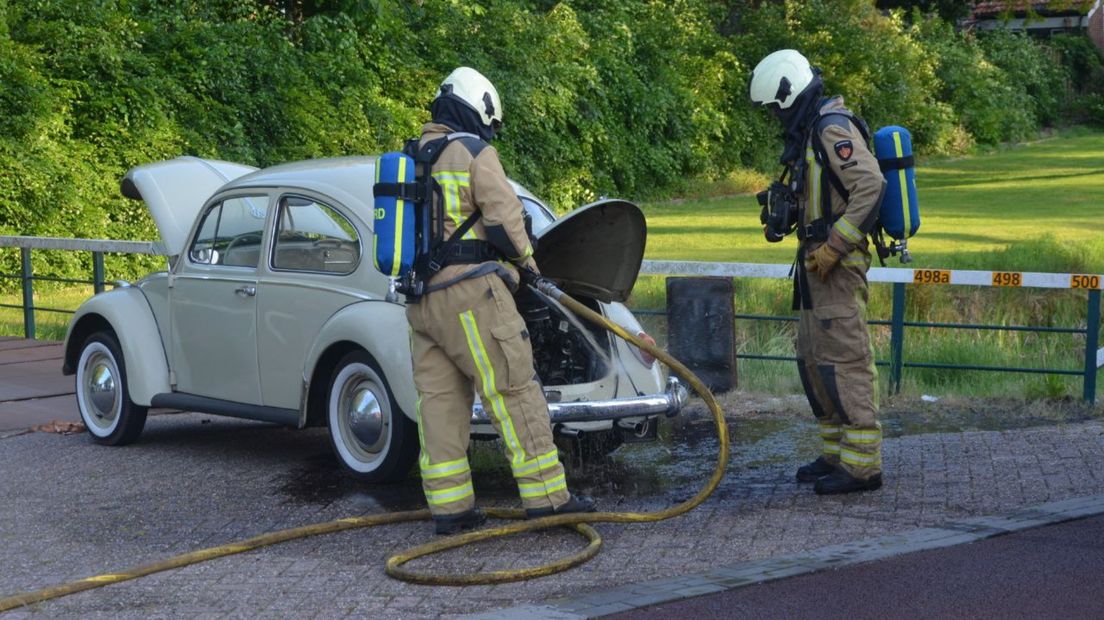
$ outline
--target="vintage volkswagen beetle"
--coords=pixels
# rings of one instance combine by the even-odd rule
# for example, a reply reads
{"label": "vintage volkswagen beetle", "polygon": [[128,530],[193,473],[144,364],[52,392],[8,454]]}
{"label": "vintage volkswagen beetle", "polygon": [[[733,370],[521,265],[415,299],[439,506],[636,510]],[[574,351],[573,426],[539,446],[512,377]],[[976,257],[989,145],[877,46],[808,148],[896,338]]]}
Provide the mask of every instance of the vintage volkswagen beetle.
{"label": "vintage volkswagen beetle", "polygon": [[[75,375],[79,412],[95,442],[123,445],[138,438],[150,407],[174,408],[260,420],[298,427],[326,425],[339,462],[370,482],[404,477],[419,452],[407,322],[402,301],[372,264],[372,186],[375,158],[355,157],[298,162],[260,170],[233,163],[184,157],[130,169],[122,183],[123,194],[147,203],[169,257],[168,269],[92,297],[77,310],[66,335],[63,372]],[[561,433],[580,436],[648,437],[657,415],[678,413],[687,395],[674,379],[665,381],[654,360],[609,333],[580,324],[563,310],[532,296],[520,304],[533,340],[536,365],[550,403],[551,422]],[[643,215],[632,203],[607,200],[578,210],[557,221],[533,195],[514,185],[539,234],[538,264],[568,290],[636,334],[643,330],[623,304],[640,270],[645,234]],[[473,435],[493,436],[494,431],[478,403],[473,412]]]}

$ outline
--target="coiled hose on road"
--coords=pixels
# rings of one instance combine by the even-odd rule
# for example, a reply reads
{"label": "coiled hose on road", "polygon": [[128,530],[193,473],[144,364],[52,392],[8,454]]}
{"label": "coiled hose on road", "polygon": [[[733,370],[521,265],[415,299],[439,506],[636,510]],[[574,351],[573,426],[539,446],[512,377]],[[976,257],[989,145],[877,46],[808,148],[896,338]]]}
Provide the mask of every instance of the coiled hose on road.
{"label": "coiled hose on road", "polygon": [[[538,285],[540,291],[558,301],[579,316],[602,327],[652,355],[664,363],[702,397],[711,413],[717,429],[719,450],[716,465],[706,485],[692,498],[663,510],[649,513],[627,512],[603,512],[564,514],[526,520],[523,510],[490,508],[486,510],[488,516],[515,522],[440,539],[401,552],[389,558],[385,570],[391,577],[419,584],[460,586],[498,583],[523,580],[554,574],[586,562],[598,553],[603,540],[590,523],[641,523],[662,521],[686,513],[706,500],[718,486],[725,472],[729,456],[728,430],[721,408],[711,392],[689,369],[655,345],[646,342],[562,292],[549,281],[541,280]],[[577,553],[537,567],[468,574],[428,574],[406,569],[403,565],[415,559],[492,538],[558,526],[571,527],[588,540],[588,545]],[[366,527],[431,519],[430,511],[424,509],[368,516],[344,518],[328,522],[271,532],[237,542],[187,553],[124,571],[109,573],[0,599],[0,612],[148,575],[295,539]]]}

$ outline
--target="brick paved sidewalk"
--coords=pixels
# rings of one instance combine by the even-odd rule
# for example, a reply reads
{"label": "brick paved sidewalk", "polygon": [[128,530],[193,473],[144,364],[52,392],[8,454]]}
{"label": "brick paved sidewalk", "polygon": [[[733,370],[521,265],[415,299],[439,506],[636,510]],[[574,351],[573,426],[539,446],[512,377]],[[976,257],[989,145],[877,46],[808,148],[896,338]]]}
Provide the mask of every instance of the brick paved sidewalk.
{"label": "brick paved sidewalk", "polygon": [[[1104,424],[1096,420],[1015,430],[920,434],[886,440],[887,485],[880,491],[855,497],[820,498],[792,482],[794,432],[759,439],[754,450],[736,449],[730,471],[715,495],[697,511],[667,522],[645,525],[600,524],[606,547],[594,561],[567,573],[524,583],[462,588],[416,586],[390,580],[382,571],[388,553],[432,539],[428,523],[407,524],[301,540],[67,597],[4,615],[4,619],[25,617],[336,617],[384,614],[388,618],[450,617],[597,593],[627,584],[705,572],[713,568],[911,531],[917,528],[1049,502],[1104,493]],[[152,416],[140,443],[126,448],[103,448],[81,435],[28,434],[0,439],[0,596],[127,567],[264,532],[351,515],[420,507],[423,502],[416,479],[394,487],[371,488],[336,475],[324,430],[295,431],[201,414]],[[707,471],[715,441],[690,437],[666,451],[651,449],[646,464],[629,448],[617,461],[626,479],[654,485],[654,493],[598,492],[604,510],[654,510],[688,497],[706,477],[696,478],[691,489],[662,484],[653,468],[705,460],[695,471]],[[580,542],[569,533],[550,532],[494,542],[419,563],[443,571],[530,566]],[[501,467],[481,464],[502,459],[475,458],[475,479],[481,504],[513,505],[515,491]],[[789,423],[803,435],[807,421]]]}

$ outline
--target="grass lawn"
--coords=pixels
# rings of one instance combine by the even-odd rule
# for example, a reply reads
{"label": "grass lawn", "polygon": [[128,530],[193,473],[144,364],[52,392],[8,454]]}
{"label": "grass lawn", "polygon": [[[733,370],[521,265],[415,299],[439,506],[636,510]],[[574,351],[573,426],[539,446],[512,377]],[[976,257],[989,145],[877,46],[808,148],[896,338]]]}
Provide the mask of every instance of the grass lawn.
{"label": "grass lawn", "polygon": [[[1104,135],[1076,132],[967,158],[920,160],[917,174],[922,226],[910,243],[914,267],[1104,273]],[[647,259],[791,263],[796,249],[796,238],[770,245],[763,240],[754,196],[644,204],[649,226]],[[1084,326],[1085,293],[1072,291],[1004,290],[963,287],[909,287],[907,319],[1021,325]],[[905,361],[1071,368],[1081,365],[1084,337],[918,329],[906,329]],[[1080,379],[1032,375],[905,369],[905,391],[978,395],[1080,396]],[[736,312],[790,315],[790,281],[740,279],[736,281]],[[740,321],[737,335],[739,351],[753,353],[792,354],[792,327]],[[787,363],[740,361],[741,385],[786,393],[798,389],[796,374]],[[645,276],[637,285],[631,305],[640,308],[664,307],[663,278]],[[890,286],[873,285],[870,318],[889,318]],[[888,329],[874,328],[877,358],[888,358]],[[649,326],[661,335],[666,328],[658,319]],[[902,266],[892,257],[886,266]]]}
{"label": "grass lawn", "polygon": [[[85,286],[70,286],[63,289],[44,292],[36,292],[34,302],[35,308],[35,322],[37,338],[45,340],[60,340],[64,338],[71,315],[67,313],[53,312],[41,309],[46,308],[61,310],[74,310],[85,300],[92,296],[94,292],[92,285]],[[0,304],[7,306],[18,306],[20,308],[0,307],[0,336],[24,336],[24,328],[21,293],[0,295]]]}
{"label": "grass lawn", "polygon": [[[996,268],[1039,271],[1076,269],[1104,273],[1104,134],[1085,134],[1052,138],[974,157],[919,162],[917,177],[922,226],[910,245],[916,267]],[[773,244],[764,242],[758,218],[760,209],[753,195],[644,205],[649,225],[647,259],[788,263],[793,260],[796,240]],[[1059,244],[1074,243],[1079,251],[1057,255],[1040,254],[1038,243],[1049,236]]]}

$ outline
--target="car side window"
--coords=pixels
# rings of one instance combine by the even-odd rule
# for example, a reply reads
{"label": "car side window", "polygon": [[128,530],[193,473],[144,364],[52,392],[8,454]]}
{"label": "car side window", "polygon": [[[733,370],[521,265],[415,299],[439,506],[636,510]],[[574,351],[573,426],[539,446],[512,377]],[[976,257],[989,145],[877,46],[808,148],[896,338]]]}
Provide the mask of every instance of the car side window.
{"label": "car side window", "polygon": [[532,219],[532,230],[534,234],[538,233],[555,221],[554,216],[541,204],[527,197],[519,197],[525,210]]}
{"label": "car side window", "polygon": [[356,230],[352,223],[332,207],[312,199],[294,196],[284,196],[279,204],[276,240],[274,244],[272,265],[274,269],[318,272],[342,275],[352,273],[357,267],[360,257],[360,243]]}
{"label": "car side window", "polygon": [[230,198],[211,206],[207,211],[189,251],[189,259],[195,263],[256,268],[259,260],[267,207],[267,197],[262,195]]}

